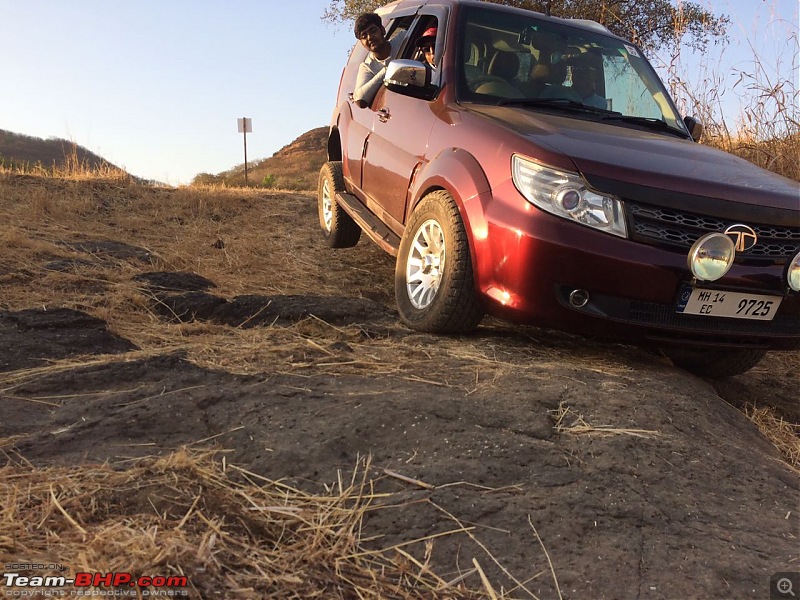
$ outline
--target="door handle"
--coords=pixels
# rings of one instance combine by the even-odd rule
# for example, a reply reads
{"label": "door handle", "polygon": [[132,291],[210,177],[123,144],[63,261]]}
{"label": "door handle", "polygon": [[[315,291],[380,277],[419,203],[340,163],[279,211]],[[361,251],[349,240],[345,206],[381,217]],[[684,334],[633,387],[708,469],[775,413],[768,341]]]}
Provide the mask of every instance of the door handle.
{"label": "door handle", "polygon": [[378,111],[378,119],[382,122],[387,122],[390,117],[390,112],[388,108],[383,108]]}

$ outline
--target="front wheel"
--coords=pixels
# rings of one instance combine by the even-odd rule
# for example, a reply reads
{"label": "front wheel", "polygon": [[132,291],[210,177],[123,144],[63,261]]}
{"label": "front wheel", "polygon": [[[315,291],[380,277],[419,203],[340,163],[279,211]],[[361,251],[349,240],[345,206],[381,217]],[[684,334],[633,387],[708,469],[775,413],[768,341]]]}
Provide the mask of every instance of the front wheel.
{"label": "front wheel", "polygon": [[360,238],[361,229],[345,211],[337,203],[335,198],[336,193],[345,191],[342,163],[338,161],[329,161],[323,165],[319,174],[318,189],[318,209],[320,225],[327,243],[331,248],[344,248],[356,246]]}
{"label": "front wheel", "polygon": [[766,353],[766,350],[758,349],[717,349],[711,348],[707,349],[676,347],[665,347],[661,350],[676,366],[684,369],[698,376],[716,379],[726,378],[744,373],[759,363]]}
{"label": "front wheel", "polygon": [[456,203],[448,193],[438,189],[424,197],[410,218],[400,244],[395,271],[395,294],[401,320],[414,329],[434,333],[467,333],[478,327],[484,313],[476,294],[467,234]]}

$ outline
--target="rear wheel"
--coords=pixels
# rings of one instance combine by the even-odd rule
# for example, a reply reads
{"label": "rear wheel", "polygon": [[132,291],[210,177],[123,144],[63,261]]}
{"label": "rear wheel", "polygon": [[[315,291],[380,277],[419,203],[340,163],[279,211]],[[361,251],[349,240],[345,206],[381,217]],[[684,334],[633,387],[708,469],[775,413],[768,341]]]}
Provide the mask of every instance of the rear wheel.
{"label": "rear wheel", "polygon": [[318,188],[318,209],[320,225],[327,243],[331,248],[343,248],[355,246],[360,239],[361,229],[345,211],[337,203],[335,198],[336,193],[345,191],[344,179],[342,171],[342,163],[338,161],[329,161],[323,165],[319,175]]}
{"label": "rear wheel", "polygon": [[717,379],[729,377],[744,373],[759,363],[766,353],[764,349],[718,349],[671,347],[666,347],[661,350],[675,365],[699,376]]}
{"label": "rear wheel", "polygon": [[451,196],[443,190],[437,190],[424,197],[409,220],[399,247],[395,273],[395,293],[399,314],[405,323],[416,330],[439,333],[465,333],[474,330],[480,322],[484,313],[476,294],[467,234],[457,206]]}

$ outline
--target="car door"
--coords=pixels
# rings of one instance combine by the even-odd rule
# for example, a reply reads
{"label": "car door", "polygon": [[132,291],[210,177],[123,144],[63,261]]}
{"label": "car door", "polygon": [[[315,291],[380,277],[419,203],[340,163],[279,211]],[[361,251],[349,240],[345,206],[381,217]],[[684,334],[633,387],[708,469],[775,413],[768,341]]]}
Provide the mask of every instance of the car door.
{"label": "car door", "polygon": [[[362,166],[365,149],[374,126],[375,112],[369,108],[361,108],[352,100],[352,94],[355,84],[359,65],[367,56],[367,51],[359,41],[354,49],[351,61],[352,67],[348,73],[348,80],[344,82],[349,105],[350,117],[347,123],[347,132],[344,137],[346,146],[342,149],[343,153],[343,171],[346,180],[359,191],[362,186]],[[402,40],[405,36],[414,19],[413,11],[409,16],[404,11],[385,24],[388,40]]]}
{"label": "car door", "polygon": [[351,66],[346,70],[344,77],[348,78],[343,83],[346,94],[344,98],[348,104],[344,117],[338,125],[347,131],[343,138],[346,146],[342,148],[343,164],[343,173],[346,180],[356,188],[361,188],[361,169],[364,144],[372,129],[373,115],[358,107],[352,99],[359,64],[364,61],[367,51],[359,41],[355,46],[350,62]]}
{"label": "car door", "polygon": [[[362,189],[370,201],[371,207],[391,229],[400,235],[404,225],[408,191],[414,171],[424,158],[430,134],[436,119],[434,111],[435,102],[408,96],[391,91],[384,87],[377,94],[370,109],[373,114],[372,131],[367,139],[362,166]],[[436,44],[437,52],[444,47],[444,20],[433,13],[425,14],[422,10],[401,54],[402,58],[414,58],[416,41],[432,23],[440,28]],[[439,65],[437,71],[441,71],[441,58],[437,58]]]}

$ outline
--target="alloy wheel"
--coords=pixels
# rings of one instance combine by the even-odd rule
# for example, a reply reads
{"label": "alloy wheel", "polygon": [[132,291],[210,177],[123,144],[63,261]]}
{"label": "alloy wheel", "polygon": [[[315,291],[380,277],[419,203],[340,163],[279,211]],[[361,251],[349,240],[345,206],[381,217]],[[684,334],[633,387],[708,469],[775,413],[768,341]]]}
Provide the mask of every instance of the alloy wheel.
{"label": "alloy wheel", "polygon": [[445,265],[446,252],[444,234],[441,225],[435,220],[431,219],[424,222],[415,235],[406,263],[406,286],[409,300],[416,309],[425,309],[431,304],[437,292],[442,279],[442,275]]}
{"label": "alloy wheel", "polygon": [[322,192],[322,209],[324,225],[326,231],[330,232],[333,216],[333,200],[332,198],[330,184],[327,177],[323,183]]}

